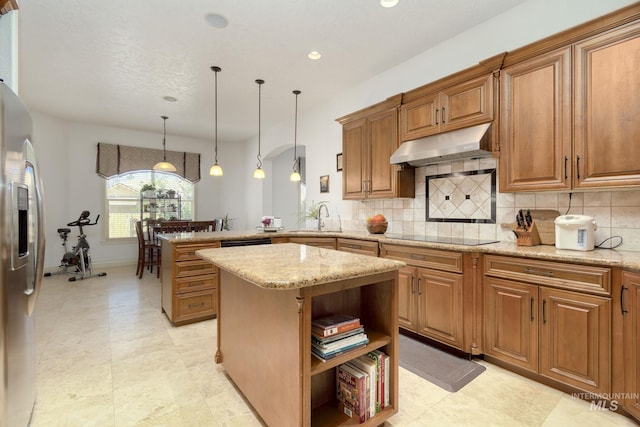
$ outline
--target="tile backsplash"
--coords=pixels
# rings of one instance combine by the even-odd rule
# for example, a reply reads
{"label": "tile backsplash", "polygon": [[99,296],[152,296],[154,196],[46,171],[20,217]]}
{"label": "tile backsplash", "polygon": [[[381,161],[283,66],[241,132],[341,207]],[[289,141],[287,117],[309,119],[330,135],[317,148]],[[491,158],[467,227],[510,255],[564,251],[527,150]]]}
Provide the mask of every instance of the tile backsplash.
{"label": "tile backsplash", "polygon": [[[337,205],[332,207],[332,211],[340,214],[342,229],[347,230],[366,230],[366,218],[382,212],[389,221],[388,233],[394,233],[487,239],[494,239],[502,241],[514,241],[513,233],[501,224],[514,224],[516,212],[520,209],[552,209],[564,214],[580,214],[594,216],[597,226],[595,237],[596,246],[612,236],[621,236],[624,242],[616,249],[623,250],[640,251],[640,189],[578,192],[554,192],[504,193],[496,192],[496,224],[486,224],[450,222],[426,222],[426,177],[460,172],[492,169],[497,167],[497,159],[487,158],[427,166],[416,169],[416,196],[412,199],[398,199],[351,201],[342,201]],[[337,218],[328,218],[326,222],[329,227],[337,226]],[[603,246],[611,243],[607,241]]]}

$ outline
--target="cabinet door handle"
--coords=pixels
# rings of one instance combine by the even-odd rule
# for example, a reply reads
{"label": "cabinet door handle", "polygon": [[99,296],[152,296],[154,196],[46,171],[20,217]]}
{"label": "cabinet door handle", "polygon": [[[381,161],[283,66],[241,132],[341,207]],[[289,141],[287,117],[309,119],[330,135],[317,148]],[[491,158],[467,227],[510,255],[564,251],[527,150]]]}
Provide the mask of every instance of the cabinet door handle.
{"label": "cabinet door handle", "polygon": [[580,157],[578,154],[576,164],[577,174],[577,178],[579,181],[581,177],[580,172]]}
{"label": "cabinet door handle", "polygon": [[414,288],[414,278],[415,277],[411,276],[411,282],[410,287],[412,296],[415,293]]}
{"label": "cabinet door handle", "polygon": [[624,291],[629,289],[622,285],[620,295],[620,300],[621,314],[624,315],[628,313],[628,312],[629,311],[624,309],[623,299]]}
{"label": "cabinet door handle", "polygon": [[546,301],[547,300],[543,299],[543,324],[546,324],[547,320],[546,319]]}
{"label": "cabinet door handle", "polygon": [[555,274],[551,271],[546,271],[534,270],[529,268],[525,268],[524,273],[542,276],[549,277],[553,277],[554,275]]}
{"label": "cabinet door handle", "polygon": [[421,278],[419,278],[418,281],[418,295],[421,295],[422,294],[421,289]]}
{"label": "cabinet door handle", "polygon": [[530,303],[530,320],[533,321],[535,320],[534,315],[534,305],[535,299],[532,297],[531,296]]}
{"label": "cabinet door handle", "polygon": [[426,257],[424,255],[410,254],[410,258],[414,260],[418,260],[425,261],[426,259]]}
{"label": "cabinet door handle", "polygon": [[439,109],[436,109],[435,112],[435,116],[436,120],[435,124],[437,125],[439,124],[438,119]]}
{"label": "cabinet door handle", "polygon": [[442,107],[441,116],[441,121],[443,125],[445,122],[445,109],[446,108]]}
{"label": "cabinet door handle", "polygon": [[568,162],[568,158],[569,157],[565,156],[564,161],[564,179],[567,180],[568,178],[567,170]]}

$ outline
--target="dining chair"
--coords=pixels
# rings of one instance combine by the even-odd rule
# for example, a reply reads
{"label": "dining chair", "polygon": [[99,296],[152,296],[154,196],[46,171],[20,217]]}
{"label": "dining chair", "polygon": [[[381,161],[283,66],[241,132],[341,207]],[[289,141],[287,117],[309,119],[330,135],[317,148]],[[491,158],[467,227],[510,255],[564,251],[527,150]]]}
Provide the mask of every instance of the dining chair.
{"label": "dining chair", "polygon": [[191,222],[182,220],[183,221],[162,221],[156,226],[157,232],[162,233],[170,233],[187,232],[191,231],[189,223]]}
{"label": "dining chair", "polygon": [[216,231],[216,221],[214,220],[208,220],[206,221],[191,221],[190,224],[191,231],[198,232],[207,232]]}
{"label": "dining chair", "polygon": [[145,267],[149,268],[152,273],[153,271],[153,266],[157,266],[157,276],[159,279],[161,264],[161,249],[160,244],[145,238],[145,233],[143,229],[142,221],[136,221],[136,232],[138,243],[138,258],[136,274],[141,280]]}

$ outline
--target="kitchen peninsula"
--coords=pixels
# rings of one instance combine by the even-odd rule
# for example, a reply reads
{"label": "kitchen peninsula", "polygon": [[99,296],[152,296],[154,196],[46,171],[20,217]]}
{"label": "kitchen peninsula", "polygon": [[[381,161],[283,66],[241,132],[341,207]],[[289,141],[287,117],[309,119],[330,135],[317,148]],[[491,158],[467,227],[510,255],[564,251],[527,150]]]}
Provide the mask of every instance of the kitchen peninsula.
{"label": "kitchen peninsula", "polygon": [[[354,420],[341,413],[336,398],[336,366],[374,350],[380,350],[390,356],[390,405],[362,425],[379,425],[398,411],[398,269],[404,266],[403,262],[290,243],[269,246],[251,246],[203,249],[196,252],[198,256],[212,263],[219,269],[217,338],[218,346],[216,362],[222,364],[228,374],[268,425],[291,426],[328,426],[353,424]],[[332,314],[346,314],[359,317],[369,338],[368,346],[350,351],[324,362],[311,356],[311,321]]]}

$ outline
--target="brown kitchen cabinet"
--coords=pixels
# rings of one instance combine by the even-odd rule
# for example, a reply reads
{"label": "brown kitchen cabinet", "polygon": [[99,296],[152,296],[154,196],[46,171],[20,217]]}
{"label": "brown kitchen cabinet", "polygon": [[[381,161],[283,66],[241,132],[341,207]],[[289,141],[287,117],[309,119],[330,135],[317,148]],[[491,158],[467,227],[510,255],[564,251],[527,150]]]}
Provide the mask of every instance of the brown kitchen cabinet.
{"label": "brown kitchen cabinet", "polygon": [[574,155],[576,164],[573,179],[573,188],[595,188],[640,185],[640,145],[635,142],[640,134],[640,75],[638,71],[640,54],[640,21],[590,38],[574,45],[574,106],[575,110],[574,127]]}
{"label": "brown kitchen cabinet", "polygon": [[609,393],[611,389],[611,298],[572,290],[578,288],[593,289],[597,294],[610,287],[611,270],[607,268],[568,264],[485,254],[484,279],[485,335],[484,352],[488,359],[505,363],[583,391],[594,393]]}
{"label": "brown kitchen cabinet", "polygon": [[493,77],[491,73],[486,75],[466,82],[458,84],[404,103],[400,109],[400,136],[402,141],[410,140],[452,130],[492,121],[493,117]]}
{"label": "brown kitchen cabinet", "polygon": [[0,0],[0,15],[3,15],[13,10],[18,10],[19,8],[16,0]]}
{"label": "brown kitchen cabinet", "polygon": [[390,164],[390,157],[399,146],[398,127],[398,109],[401,99],[401,94],[375,105],[343,117],[336,119],[343,127],[343,180],[343,200],[357,200],[373,198],[387,198],[402,197],[413,198],[415,194],[415,177],[414,168]]}
{"label": "brown kitchen cabinet", "polygon": [[161,307],[163,311],[174,325],[178,326],[216,317],[217,311],[217,290],[219,278],[218,269],[209,262],[200,258],[195,255],[196,250],[220,247],[220,242],[194,243],[175,243],[162,239]]}
{"label": "brown kitchen cabinet", "polygon": [[[640,116],[640,76],[637,71],[637,59],[640,55],[640,22],[636,21],[607,31],[599,31],[591,25],[584,30],[585,35],[595,35],[551,51],[530,56],[527,51],[535,52],[536,46],[554,45],[549,40],[523,48],[506,56],[506,66],[500,71],[500,190],[504,192],[622,187],[640,184],[640,146],[630,143],[640,132],[640,122],[634,118]],[[517,62],[510,61],[511,56],[525,59]],[[562,39],[553,39],[558,45]]]}
{"label": "brown kitchen cabinet", "polygon": [[[406,262],[407,266],[399,270],[398,295],[399,305],[399,323],[400,327],[464,351],[471,353],[471,345],[465,343],[464,337],[465,307],[464,295],[465,285],[463,278],[463,253],[406,246],[382,244],[381,256]],[[466,316],[472,316],[473,311],[470,306]]]}
{"label": "brown kitchen cabinet", "polygon": [[373,256],[377,257],[379,253],[379,245],[377,241],[372,241],[356,239],[344,238],[337,238],[337,250],[342,251],[360,254]]}
{"label": "brown kitchen cabinet", "polygon": [[336,238],[332,237],[289,237],[289,242],[294,243],[301,244],[329,249],[336,249]]}
{"label": "brown kitchen cabinet", "polygon": [[640,273],[623,272],[622,289],[622,297],[620,310],[622,315],[623,331],[623,373],[624,395],[627,398],[621,402],[626,411],[633,416],[636,420],[640,420]]}
{"label": "brown kitchen cabinet", "polygon": [[552,189],[558,190],[571,188],[571,74],[571,48],[566,47],[505,68],[500,73],[501,94],[500,109],[500,191],[532,191]]}

